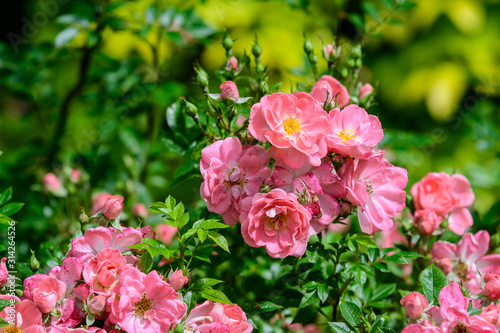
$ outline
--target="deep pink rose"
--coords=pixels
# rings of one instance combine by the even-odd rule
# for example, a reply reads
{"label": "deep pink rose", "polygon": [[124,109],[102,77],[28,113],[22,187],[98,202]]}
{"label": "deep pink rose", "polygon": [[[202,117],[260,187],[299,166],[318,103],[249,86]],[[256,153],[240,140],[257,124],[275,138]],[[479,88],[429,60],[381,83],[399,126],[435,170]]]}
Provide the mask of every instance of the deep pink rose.
{"label": "deep pink rose", "polygon": [[272,145],[269,152],[275,160],[294,170],[299,170],[306,162],[315,167],[321,165],[321,159],[327,155],[327,149],[325,139],[330,130],[330,125],[328,114],[324,111],[316,100],[306,93],[299,92],[292,94],[274,93],[263,97],[259,103],[254,104],[251,110],[248,130],[253,137],[260,141],[269,141]]}
{"label": "deep pink rose", "polygon": [[414,224],[416,224],[420,234],[425,235],[429,235],[433,233],[439,226],[442,220],[442,218],[436,214],[433,210],[429,209],[425,209],[423,210],[417,210],[414,215]]}
{"label": "deep pink rose", "polygon": [[369,234],[373,234],[378,231],[392,229],[393,223],[392,217],[404,209],[406,198],[405,188],[408,180],[406,170],[402,168],[393,166],[383,158],[383,154],[373,156],[373,157],[367,160],[354,160],[348,157],[339,172],[344,178],[346,183],[347,191],[346,199],[354,205],[358,207],[358,217],[360,225],[362,231]]}
{"label": "deep pink rose", "polygon": [[349,105],[340,111],[338,108],[331,111],[329,114],[331,126],[331,131],[326,139],[328,150],[346,156],[350,156],[360,159],[366,159],[372,156],[375,148],[379,143],[383,137],[383,132],[380,121],[376,116],[368,114],[364,109],[356,105]]}
{"label": "deep pink rose", "polygon": [[405,311],[407,316],[414,320],[416,320],[421,316],[423,312],[429,305],[429,304],[425,296],[418,292],[412,292],[401,299],[400,304],[405,307]]}
{"label": "deep pink rose", "polygon": [[171,274],[167,280],[167,283],[176,291],[177,291],[183,287],[188,281],[188,277],[183,275],[183,271],[179,269],[176,270],[176,271]]}
{"label": "deep pink rose", "polygon": [[281,189],[275,189],[267,193],[258,193],[252,198],[245,198],[242,204],[242,211],[240,219],[242,224],[241,231],[244,239],[250,247],[265,247],[269,255],[275,258],[282,258],[291,255],[301,257],[305,252],[309,237],[309,233],[311,214],[298,202],[295,194],[291,193],[287,193]]}
{"label": "deep pink rose", "polygon": [[335,108],[334,101],[337,106],[341,108],[345,106],[349,103],[350,98],[349,93],[345,87],[333,77],[328,75],[323,75],[320,80],[316,82],[311,92],[311,95],[322,104],[326,104],[327,105],[331,103]]}
{"label": "deep pink rose", "polygon": [[368,83],[365,83],[361,88],[358,95],[359,100],[361,100],[370,95],[373,91],[374,90],[372,86]]}
{"label": "deep pink rose", "polygon": [[33,301],[35,305],[39,308],[40,312],[45,313],[51,312],[54,308],[58,300],[62,298],[65,294],[66,290],[66,286],[63,282],[56,279],[50,276],[47,276],[41,279],[36,287],[33,291]]}
{"label": "deep pink rose", "polygon": [[494,274],[489,273],[484,276],[484,280],[485,284],[483,288],[484,290],[484,294],[489,298],[493,300],[497,300],[500,299],[500,276],[495,274]]}
{"label": "deep pink rose", "polygon": [[0,288],[7,284],[8,280],[8,271],[6,266],[6,262],[7,258],[5,257],[1,259],[0,264]]}
{"label": "deep pink rose", "polygon": [[411,189],[411,193],[413,197],[416,210],[431,209],[444,219],[449,213],[449,229],[455,233],[461,235],[473,224],[472,216],[466,207],[472,205],[474,198],[469,181],[463,176],[459,174],[454,174],[451,176],[443,172],[438,173],[429,173],[421,180],[413,185]]}
{"label": "deep pink rose", "polygon": [[239,99],[239,92],[237,87],[235,83],[231,81],[226,81],[221,84],[220,88],[221,90],[220,99],[228,99],[228,98],[233,100],[236,101]]}
{"label": "deep pink rose", "polygon": [[230,137],[223,140],[217,141],[202,150],[201,157],[200,170],[203,177],[203,182],[200,188],[201,197],[205,200],[208,210],[222,215],[224,222],[232,226],[239,219],[241,200],[247,197],[251,197],[258,192],[265,179],[269,178],[272,171],[267,167],[270,161],[269,153],[262,147],[258,145],[252,146],[247,145],[242,146],[239,139]]}
{"label": "deep pink rose", "polygon": [[495,326],[497,330],[500,330],[500,319],[499,321],[500,315],[500,304],[491,303],[490,305],[482,310],[480,315],[489,323]]}
{"label": "deep pink rose", "polygon": [[106,200],[102,209],[102,212],[105,217],[111,220],[115,219],[119,216],[123,209],[123,202],[124,198],[120,196],[109,196]]}
{"label": "deep pink rose", "polygon": [[111,196],[111,194],[104,192],[101,192],[94,194],[92,198],[92,207],[91,211],[92,213],[96,213],[102,210],[104,205],[104,204],[109,196]]}

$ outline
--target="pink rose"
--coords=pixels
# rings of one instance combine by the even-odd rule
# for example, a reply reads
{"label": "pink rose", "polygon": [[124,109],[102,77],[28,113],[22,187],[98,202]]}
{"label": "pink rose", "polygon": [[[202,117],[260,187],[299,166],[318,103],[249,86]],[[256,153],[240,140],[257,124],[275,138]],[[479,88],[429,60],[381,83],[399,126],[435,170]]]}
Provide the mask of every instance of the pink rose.
{"label": "pink rose", "polygon": [[144,218],[148,216],[148,211],[144,204],[140,203],[135,203],[132,210],[134,216]]}
{"label": "pink rose", "polygon": [[221,84],[220,88],[221,90],[220,99],[226,99],[228,98],[233,100],[236,101],[239,99],[239,92],[237,87],[235,83],[231,81],[226,81]]}
{"label": "pink rose", "polygon": [[71,182],[75,184],[79,182],[81,176],[81,172],[77,169],[72,169],[70,174],[70,178]]}
{"label": "pink rose", "polygon": [[109,196],[111,196],[111,194],[104,192],[99,192],[101,193],[96,193],[92,198],[92,210],[91,208],[92,213],[96,213],[102,210],[104,205],[104,204]]}
{"label": "pink rose", "polygon": [[7,284],[8,280],[8,271],[6,266],[6,262],[7,258],[5,257],[1,259],[0,264],[0,288]]}
{"label": "pink rose", "polygon": [[238,69],[238,63],[237,59],[233,56],[231,56],[228,60],[226,64],[226,69],[229,71],[237,71]]}
{"label": "pink rose", "polygon": [[193,308],[184,322],[184,332],[189,333],[216,333],[249,333],[253,331],[253,327],[247,320],[246,315],[237,304],[230,305],[206,301],[202,304],[200,304]]}
{"label": "pink rose", "polygon": [[301,257],[305,252],[309,237],[309,233],[311,214],[298,202],[295,194],[287,193],[281,189],[275,189],[267,193],[258,193],[252,198],[245,198],[242,204],[242,211],[240,219],[242,222],[241,230],[244,240],[249,246],[256,247],[260,247],[264,246],[269,255],[275,258],[281,258],[291,255]]}
{"label": "pink rose", "polygon": [[242,146],[239,139],[230,137],[223,140],[217,141],[202,150],[200,168],[203,179],[200,189],[201,197],[205,200],[208,210],[222,215],[224,222],[230,225],[235,224],[239,219],[241,200],[252,196],[259,191],[260,187],[263,183],[270,175],[272,171],[267,167],[270,161],[269,153],[263,147],[258,145],[252,146],[247,145]]}
{"label": "pink rose", "polygon": [[119,216],[123,209],[123,202],[124,198],[120,196],[109,196],[106,200],[102,209],[102,212],[105,217],[111,220],[115,219]]}
{"label": "pink rose", "polygon": [[350,156],[360,159],[365,159],[369,158],[374,154],[374,150],[383,137],[383,132],[380,121],[376,116],[370,115],[362,108],[356,105],[349,105],[340,111],[338,108],[331,111],[329,114],[331,126],[331,131],[326,140],[329,152],[334,152],[346,156]]}
{"label": "pink rose", "polygon": [[436,212],[440,217],[445,218],[449,213],[449,229],[455,233],[461,235],[473,224],[472,216],[466,207],[470,206],[474,200],[474,194],[472,193],[470,183],[464,176],[457,174],[450,176],[443,172],[438,173],[429,173],[421,180],[413,185],[411,189],[411,193],[414,198],[414,202],[416,210],[430,209]]}
{"label": "pink rose", "polygon": [[60,193],[62,189],[62,185],[60,181],[57,176],[53,173],[48,173],[44,175],[43,179],[43,183],[47,191],[52,192],[50,193],[56,194]]}
{"label": "pink rose", "polygon": [[168,223],[160,222],[156,227],[158,238],[160,240],[164,243],[168,245],[172,243],[173,239],[176,234],[178,230],[174,227],[167,224]]}
{"label": "pink rose", "polygon": [[361,100],[370,95],[373,91],[374,90],[372,86],[368,83],[366,83],[366,84],[362,86],[359,92],[358,96],[359,100]]}
{"label": "pink rose", "polygon": [[448,275],[452,270],[451,259],[449,258],[443,258],[441,259],[436,261],[435,263],[438,268],[446,275]]}
{"label": "pink rose", "polygon": [[405,308],[406,315],[412,319],[416,320],[422,315],[423,311],[427,308],[429,304],[425,296],[418,292],[413,292],[403,297],[400,302]]}
{"label": "pink rose", "polygon": [[98,294],[108,295],[110,287],[114,284],[117,279],[119,274],[127,268],[127,264],[125,259],[118,250],[107,248],[98,253],[95,259],[92,259],[87,262],[83,271],[83,277],[86,283],[90,286],[90,290]]}
{"label": "pink rose", "polygon": [[99,315],[104,311],[106,304],[107,300],[107,296],[102,295],[98,295],[94,297],[93,297],[88,304],[88,308],[91,314]]}
{"label": "pink rose", "polygon": [[[19,302],[19,298],[18,300],[17,297],[14,299],[20,303],[15,303],[14,318],[12,318],[10,313],[6,313],[7,308],[1,311],[0,316],[8,321],[13,319],[16,324],[14,327],[9,327],[1,328],[2,332],[15,332],[38,333],[45,333],[45,329],[42,325],[42,315],[37,307],[31,300],[24,300]],[[0,295],[0,298],[5,299],[12,299],[7,295]]]}
{"label": "pink rose", "polygon": [[35,305],[39,308],[41,313],[47,313],[51,312],[54,308],[58,300],[62,298],[66,291],[66,286],[63,282],[56,279],[50,276],[47,276],[40,280],[37,286],[33,291],[33,300]]}
{"label": "pink rose", "polygon": [[433,210],[429,209],[425,209],[423,210],[416,210],[414,217],[414,224],[416,224],[420,234],[425,235],[429,235],[433,233],[439,226],[442,220],[442,218],[436,214]]}
{"label": "pink rose", "polygon": [[485,284],[483,290],[484,288],[484,294],[489,298],[493,300],[497,300],[500,299],[500,276],[495,274],[494,274],[489,273],[484,276],[484,280]]}
{"label": "pink rose", "polygon": [[491,303],[490,305],[482,310],[480,315],[489,323],[495,326],[498,331],[500,328],[500,323],[499,319],[500,313],[500,304]]}
{"label": "pink rose", "polygon": [[171,274],[167,280],[167,283],[176,291],[177,291],[183,287],[189,281],[188,277],[183,275],[183,271],[178,269],[176,271]]}
{"label": "pink rose", "polygon": [[247,317],[244,311],[236,304],[228,305],[230,304],[223,304],[224,314],[224,322],[230,331],[231,332],[239,332],[241,333],[252,332],[253,328],[251,324],[247,321]]}
{"label": "pink rose", "polygon": [[345,106],[349,103],[350,98],[349,93],[345,87],[333,77],[328,75],[323,75],[320,80],[316,82],[310,94],[313,97],[322,104],[328,105],[329,103],[336,104],[341,108]]}
{"label": "pink rose", "polygon": [[330,130],[328,115],[320,106],[314,98],[307,94],[299,92],[292,94],[274,93],[263,97],[259,103],[254,104],[251,110],[248,131],[258,141],[269,141],[272,145],[269,152],[275,160],[294,170],[298,170],[307,163],[313,166],[321,166],[321,159],[327,155],[327,149],[325,139]]}

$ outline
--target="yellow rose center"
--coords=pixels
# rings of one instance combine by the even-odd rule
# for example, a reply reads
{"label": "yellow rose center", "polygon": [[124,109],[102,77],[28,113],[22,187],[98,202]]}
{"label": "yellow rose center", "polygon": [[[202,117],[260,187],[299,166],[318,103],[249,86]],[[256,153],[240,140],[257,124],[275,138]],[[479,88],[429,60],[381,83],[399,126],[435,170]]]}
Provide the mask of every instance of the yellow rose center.
{"label": "yellow rose center", "polygon": [[21,333],[22,331],[18,327],[12,326],[7,327],[4,331],[4,333]]}
{"label": "yellow rose center", "polygon": [[145,313],[153,308],[152,300],[146,298],[146,295],[143,295],[140,301],[135,302],[134,307],[134,315],[139,316],[143,317]]}
{"label": "yellow rose center", "polygon": [[345,143],[350,140],[352,139],[356,139],[357,137],[354,130],[350,127],[346,127],[341,130],[337,131],[336,130],[336,135],[341,138],[342,142]]}
{"label": "yellow rose center", "polygon": [[272,218],[268,217],[268,222],[267,220],[266,227],[269,229],[274,229],[281,230],[286,227],[287,222],[286,220],[286,216],[280,213],[281,214],[279,214]]}
{"label": "yellow rose center", "polygon": [[290,135],[294,133],[300,132],[300,123],[297,119],[293,118],[287,118],[289,119],[285,120],[282,126],[284,131],[288,134],[286,135]]}

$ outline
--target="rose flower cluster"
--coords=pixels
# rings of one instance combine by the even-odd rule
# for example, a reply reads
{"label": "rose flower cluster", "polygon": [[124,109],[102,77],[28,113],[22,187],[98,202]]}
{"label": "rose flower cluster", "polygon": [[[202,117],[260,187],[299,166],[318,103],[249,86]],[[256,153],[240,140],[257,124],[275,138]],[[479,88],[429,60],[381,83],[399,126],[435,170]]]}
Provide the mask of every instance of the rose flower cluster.
{"label": "rose flower cluster", "polygon": [[381,124],[377,117],[369,114],[362,108],[353,104],[349,105],[349,92],[334,78],[325,74],[314,86],[310,94],[305,92],[287,93],[274,93],[265,96],[251,108],[248,131],[258,144],[243,145],[238,138],[232,137],[217,141],[203,149],[200,168],[203,178],[200,192],[210,211],[220,214],[225,222],[230,225],[240,222],[242,235],[251,247],[265,247],[269,255],[276,258],[303,255],[310,236],[323,231],[333,222],[348,215],[356,208],[362,232],[373,234],[378,231],[390,229],[393,225],[392,218],[405,207],[405,188],[408,180],[406,170],[392,165],[384,157],[384,151],[376,148],[383,136]]}
{"label": "rose flower cluster", "polygon": [[[253,329],[245,314],[238,305],[230,305],[206,301],[187,313],[187,305],[183,302],[180,290],[188,281],[188,277],[184,276],[182,270],[173,271],[168,278],[160,275],[155,269],[146,274],[140,270],[140,256],[146,250],[130,249],[133,245],[142,242],[144,238],[156,239],[156,235],[151,226],[136,229],[131,227],[118,229],[99,226],[85,231],[84,235],[71,240],[71,248],[59,266],[52,267],[48,273],[32,275],[23,281],[23,293],[20,298],[13,295],[0,295],[0,299],[10,299],[13,307],[5,307],[0,314],[10,326],[0,328],[2,332],[51,333],[82,333],[86,332],[109,333],[164,333],[181,325],[183,332],[190,333],[199,332],[250,333]],[[109,218],[116,218],[121,212],[123,197],[108,196],[101,212]],[[0,288],[8,283],[8,273],[4,257],[0,269]]]}

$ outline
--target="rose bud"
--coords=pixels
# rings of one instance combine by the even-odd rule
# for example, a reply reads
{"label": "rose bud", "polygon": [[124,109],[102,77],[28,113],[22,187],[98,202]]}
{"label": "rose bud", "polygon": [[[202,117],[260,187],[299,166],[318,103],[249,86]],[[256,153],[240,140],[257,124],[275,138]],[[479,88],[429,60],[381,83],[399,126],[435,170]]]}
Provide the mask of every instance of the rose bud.
{"label": "rose bud", "polygon": [[110,220],[116,219],[119,216],[123,209],[123,204],[124,198],[120,196],[109,196],[106,200],[102,209],[102,212],[104,216]]}
{"label": "rose bud", "polygon": [[88,307],[89,311],[93,314],[98,315],[102,313],[106,305],[106,303],[107,297],[103,295],[97,295],[88,303]]}
{"label": "rose bud", "polygon": [[412,292],[404,297],[399,303],[404,306],[405,310],[407,316],[414,320],[418,319],[422,314],[424,310],[428,307],[429,304],[426,298],[421,293],[417,292]]}
{"label": "rose bud", "polygon": [[362,86],[359,92],[359,93],[358,97],[360,101],[372,93],[374,89],[373,88],[369,83],[366,83],[366,84]]}
{"label": "rose bud", "polygon": [[148,211],[144,204],[140,203],[136,203],[133,207],[133,215],[135,216],[144,218],[148,216]]}
{"label": "rose bud", "polygon": [[71,182],[75,184],[79,182],[81,176],[81,172],[78,170],[77,169],[73,169],[70,174],[70,178]]}
{"label": "rose bud", "polygon": [[62,186],[60,181],[57,176],[53,173],[47,173],[43,178],[43,183],[46,189],[47,190],[52,193],[56,194],[60,192],[62,188]]}
{"label": "rose bud", "polygon": [[100,193],[96,193],[92,198],[92,207],[91,211],[92,213],[96,213],[103,209],[104,204],[109,196],[111,196],[111,194],[104,192],[98,192]]}
{"label": "rose bud", "polygon": [[497,300],[500,299],[500,276],[495,274],[494,274],[489,273],[484,276],[485,287],[484,285],[484,294],[489,298],[493,300]]}
{"label": "rose bud", "polygon": [[323,47],[323,55],[326,60],[330,62],[334,60],[336,55],[336,52],[332,44],[328,44]]}
{"label": "rose bud", "polygon": [[421,210],[416,210],[414,217],[414,224],[416,224],[421,235],[429,235],[433,233],[439,226],[442,220],[442,218],[437,215],[436,212],[430,209],[425,209]]}
{"label": "rose bud", "polygon": [[490,305],[482,310],[480,314],[485,320],[495,326],[497,330],[500,329],[500,323],[499,319],[500,313],[500,306],[499,304],[491,303]]}
{"label": "rose bud", "polygon": [[441,259],[436,261],[435,263],[438,268],[446,275],[450,273],[452,269],[451,263],[451,259],[449,258],[443,258]]}
{"label": "rose bud", "polygon": [[174,273],[171,274],[167,280],[167,283],[176,291],[177,291],[183,287],[188,281],[188,277],[184,276],[182,270],[177,269]]}
{"label": "rose bud", "polygon": [[227,81],[223,83],[222,83],[220,87],[221,91],[220,97],[221,99],[225,99],[229,98],[235,101],[239,100],[239,94],[238,89],[235,83],[231,81]]}
{"label": "rose bud", "polygon": [[233,56],[229,58],[226,65],[226,69],[229,71],[237,71],[238,69],[238,63],[237,59]]}

